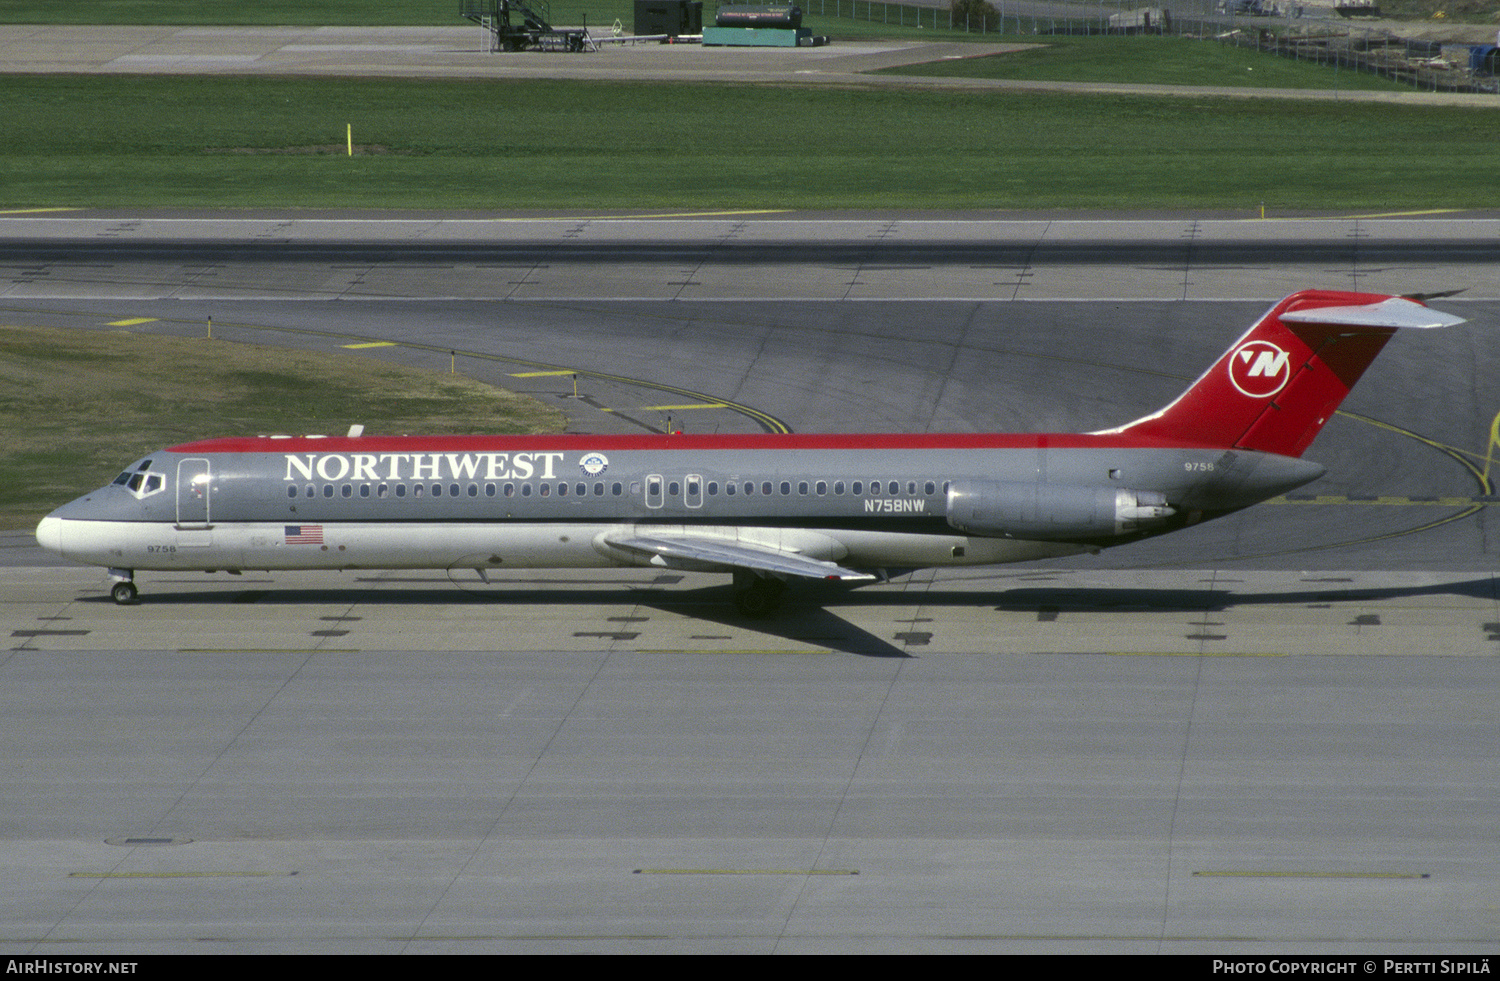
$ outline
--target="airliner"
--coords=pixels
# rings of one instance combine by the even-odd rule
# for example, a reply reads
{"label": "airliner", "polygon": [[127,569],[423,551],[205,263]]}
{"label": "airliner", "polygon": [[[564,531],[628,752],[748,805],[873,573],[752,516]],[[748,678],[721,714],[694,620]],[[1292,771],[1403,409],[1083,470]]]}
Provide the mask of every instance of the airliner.
{"label": "airliner", "polygon": [[161,450],[131,463],[112,483],[48,514],[36,528],[39,544],[67,559],[108,568],[116,604],[136,604],[135,570],[445,569],[472,570],[483,580],[495,569],[633,566],[732,574],[734,603],[747,618],[772,614],[788,582],[813,579],[861,582],[924,568],[1046,560],[1154,537],[1234,512],[1307,484],[1326,471],[1301,455],[1396,330],[1446,327],[1464,320],[1429,308],[1419,298],[1308,289],[1280,300],[1172,403],[1132,423],[1091,433],[826,435],[418,436],[266,436],[202,440]]}

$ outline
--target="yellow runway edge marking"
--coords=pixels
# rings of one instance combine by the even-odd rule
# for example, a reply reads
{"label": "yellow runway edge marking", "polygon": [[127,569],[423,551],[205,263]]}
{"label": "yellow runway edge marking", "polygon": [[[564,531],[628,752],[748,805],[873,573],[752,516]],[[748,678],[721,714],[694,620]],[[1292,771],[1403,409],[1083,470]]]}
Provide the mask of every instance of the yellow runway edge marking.
{"label": "yellow runway edge marking", "polygon": [[[575,222],[585,222],[630,221],[656,219],[713,217],[730,217],[743,215],[790,214],[792,209],[745,209],[652,214],[584,216],[578,217],[565,216],[544,220]],[[496,218],[491,220],[498,223],[513,222],[536,222],[536,218]]]}
{"label": "yellow runway edge marking", "polygon": [[1298,871],[1213,870],[1215,871],[1196,871],[1191,874],[1195,877],[1253,878],[1301,878],[1334,879],[1350,878],[1355,879],[1424,879],[1430,876],[1424,873],[1372,872]]}
{"label": "yellow runway edge marking", "polygon": [[139,317],[110,322],[105,325],[110,326],[121,327],[132,326],[147,323],[157,322],[158,318],[146,317]]}
{"label": "yellow runway edge marking", "polygon": [[341,345],[346,349],[354,350],[392,346],[397,346],[395,342],[382,341],[378,342],[370,342],[356,343]]}
{"label": "yellow runway edge marking", "polygon": [[662,875],[841,875],[850,876],[859,874],[857,870],[778,869],[635,869],[633,874]]}
{"label": "yellow runway edge marking", "polygon": [[1459,213],[1468,209],[1454,208],[1433,209],[1369,214],[1323,216],[1270,219],[1276,221],[1319,220],[1329,221],[1411,217],[1430,215]]}
{"label": "yellow runway edge marking", "polygon": [[69,873],[69,878],[120,879],[157,879],[190,878],[246,877],[278,877],[295,875],[295,872],[279,871],[275,872],[257,871],[223,871],[219,872],[77,872]]}
{"label": "yellow runway edge marking", "polygon": [[648,654],[680,654],[703,655],[739,654],[762,655],[776,655],[781,654],[794,655],[820,654],[825,655],[834,653],[831,649],[821,648],[795,649],[694,649],[635,649],[633,653]]}
{"label": "yellow runway edge marking", "polygon": [[1101,653],[1105,656],[1136,657],[1209,657],[1215,658],[1238,657],[1279,657],[1290,656],[1284,652],[1242,652],[1220,651],[1107,651]]}
{"label": "yellow runway edge marking", "polygon": [[564,376],[575,374],[573,370],[549,370],[547,371],[538,371],[515,373],[510,373],[510,377],[521,378]]}

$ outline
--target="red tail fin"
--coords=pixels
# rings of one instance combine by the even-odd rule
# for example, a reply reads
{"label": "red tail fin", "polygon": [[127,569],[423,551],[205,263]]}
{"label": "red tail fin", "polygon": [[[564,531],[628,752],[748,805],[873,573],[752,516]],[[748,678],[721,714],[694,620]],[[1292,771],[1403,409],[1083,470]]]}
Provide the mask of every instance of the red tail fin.
{"label": "red tail fin", "polygon": [[1300,457],[1396,329],[1441,327],[1463,322],[1460,318],[1432,310],[1411,299],[1383,295],[1311,290],[1297,293],[1279,302],[1178,399],[1154,414],[1109,432],[1268,452]]}

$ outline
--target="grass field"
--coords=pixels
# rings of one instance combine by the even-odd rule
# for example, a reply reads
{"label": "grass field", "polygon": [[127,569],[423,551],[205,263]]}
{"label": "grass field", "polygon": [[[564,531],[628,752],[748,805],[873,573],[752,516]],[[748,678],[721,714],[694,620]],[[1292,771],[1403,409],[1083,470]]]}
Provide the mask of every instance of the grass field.
{"label": "grass field", "polygon": [[559,432],[565,424],[560,413],[532,400],[456,375],[442,375],[350,355],[322,355],[232,343],[125,333],[98,333],[0,325],[0,466],[10,477],[0,488],[0,529],[31,528],[50,509],[106,483],[134,458],[162,447],[209,436],[315,432],[343,434],[353,423],[365,424],[367,433],[492,433]]}
{"label": "grass field", "polygon": [[[1490,207],[1496,203],[1494,110],[1339,103],[705,85],[633,84],[554,81],[451,81],[133,76],[10,76],[0,80],[8,124],[0,130],[0,208],[101,207],[677,208],[695,207],[820,208],[1211,207],[1365,208]],[[342,154],[346,122],[363,155]]]}
{"label": "grass field", "polygon": [[1411,91],[1411,87],[1371,74],[1291,59],[1210,41],[1169,37],[1061,37],[1019,38],[1015,40],[1041,42],[1038,48],[997,56],[942,61],[885,70],[886,74],[1049,81],[1120,82],[1157,85],[1250,87],[1255,88]]}

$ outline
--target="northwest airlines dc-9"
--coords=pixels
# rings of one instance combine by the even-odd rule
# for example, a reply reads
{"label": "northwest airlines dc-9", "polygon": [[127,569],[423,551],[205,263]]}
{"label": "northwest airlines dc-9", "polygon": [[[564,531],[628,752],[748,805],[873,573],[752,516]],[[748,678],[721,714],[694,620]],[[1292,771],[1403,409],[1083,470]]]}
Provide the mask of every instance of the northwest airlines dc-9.
{"label": "northwest airlines dc-9", "polygon": [[1464,322],[1405,297],[1308,290],[1278,302],[1176,400],[1151,415],[1114,429],[1082,434],[507,436],[270,436],[205,440],[164,449],[132,463],[110,485],[52,511],[37,527],[39,544],[65,558],[109,568],[116,603],[136,603],[135,570],[447,569],[456,570],[636,566],[733,574],[735,605],[748,617],[773,612],[788,580],[870,580],[920,568],[995,564],[1054,558],[1156,536],[1239,510],[1316,480],[1325,470],[1301,455],[1396,330],[1441,327]]}

